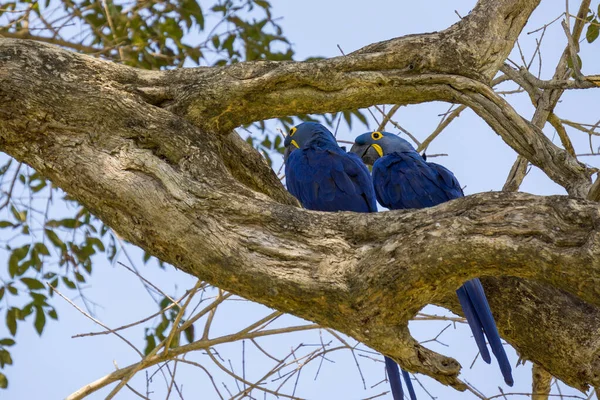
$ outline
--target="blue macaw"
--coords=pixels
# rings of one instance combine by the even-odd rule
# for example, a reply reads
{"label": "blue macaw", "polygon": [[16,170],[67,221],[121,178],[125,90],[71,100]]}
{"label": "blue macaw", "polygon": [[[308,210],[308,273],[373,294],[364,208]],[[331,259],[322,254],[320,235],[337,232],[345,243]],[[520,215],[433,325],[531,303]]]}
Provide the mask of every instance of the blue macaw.
{"label": "blue macaw", "polygon": [[[321,211],[337,211],[376,212],[377,208],[374,191],[369,171],[359,157],[352,153],[348,153],[339,147],[334,136],[327,128],[320,124],[312,122],[304,122],[291,129],[284,142],[285,150],[284,159],[285,163],[286,183],[289,192],[296,197],[306,209]],[[402,400],[404,396],[397,365],[392,359],[385,357],[385,363],[389,378],[394,400]],[[408,372],[401,370],[412,400],[417,400]]]}
{"label": "blue macaw", "polygon": [[[391,209],[404,209],[432,207],[444,202],[464,196],[463,192],[455,176],[447,169],[441,165],[426,161],[426,157],[419,155],[410,143],[394,134],[374,131],[365,133],[357,137],[351,151],[359,156],[368,164],[372,165],[373,184],[377,199],[382,206]],[[511,387],[514,383],[509,362],[501,341],[496,325],[479,279],[475,278],[463,284],[457,291],[458,298],[483,360],[490,365],[491,359],[485,340],[486,337],[497,360],[505,382]]]}

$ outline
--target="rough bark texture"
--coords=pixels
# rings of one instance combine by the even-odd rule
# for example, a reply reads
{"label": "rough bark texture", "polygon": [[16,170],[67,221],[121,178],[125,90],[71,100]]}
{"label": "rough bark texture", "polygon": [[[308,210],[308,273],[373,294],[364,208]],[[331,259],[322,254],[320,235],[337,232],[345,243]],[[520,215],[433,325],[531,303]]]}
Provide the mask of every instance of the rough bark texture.
{"label": "rough bark texture", "polygon": [[459,389],[465,388],[457,377],[460,367],[456,361],[423,348],[408,334],[407,321],[424,306],[433,302],[456,309],[455,288],[475,276],[513,276],[483,280],[502,335],[528,359],[533,360],[555,376],[579,388],[600,384],[600,295],[597,282],[600,276],[600,212],[596,203],[571,198],[489,193],[471,196],[427,210],[359,215],[352,213],[318,213],[300,209],[259,155],[230,129],[241,123],[297,113],[334,111],[380,103],[412,103],[434,100],[461,102],[473,108],[512,147],[579,198],[589,191],[589,170],[553,144],[536,128],[528,123],[486,85],[505,58],[538,0],[489,0],[480,2],[470,16],[443,32],[410,36],[372,45],[348,56],[308,63],[252,62],[228,67],[156,72],[136,70],[29,41],[0,38],[0,150],[30,165],[78,200],[126,239],[176,267],[244,297],[339,330],[396,359],[408,370],[422,372]]}

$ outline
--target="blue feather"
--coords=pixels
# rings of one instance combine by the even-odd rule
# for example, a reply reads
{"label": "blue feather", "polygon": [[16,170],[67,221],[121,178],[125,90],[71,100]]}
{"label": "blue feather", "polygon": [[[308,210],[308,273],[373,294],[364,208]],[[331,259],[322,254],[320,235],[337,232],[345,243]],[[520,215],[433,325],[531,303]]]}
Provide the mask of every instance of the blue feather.
{"label": "blue feather", "polygon": [[[386,148],[382,145],[385,155],[373,163],[373,182],[377,200],[384,206],[390,209],[402,209],[431,207],[456,198],[463,197],[463,192],[455,176],[446,168],[438,164],[427,162],[415,151],[406,147],[401,151],[386,153]],[[500,338],[496,325],[479,279],[474,279],[467,282],[457,290],[457,295],[464,313],[466,317],[483,360],[488,363],[492,362],[486,343],[486,338],[498,362],[506,384],[512,386],[514,382],[512,376],[511,367]]]}
{"label": "blue feather", "polygon": [[[352,153],[347,153],[337,145],[334,137],[324,126],[314,123],[303,123],[292,129],[284,144],[292,153],[286,152],[286,184],[289,192],[299,200],[303,207],[311,210],[326,211],[340,211],[373,212],[377,211],[374,188],[368,169],[359,157]],[[389,358],[385,356],[385,363],[391,386],[394,400],[402,400],[404,396],[397,364]],[[414,389],[407,372],[402,370],[411,400],[416,400]],[[300,148],[294,150],[289,147],[292,143],[292,136]]]}
{"label": "blue feather", "polygon": [[404,398],[404,394],[400,377],[399,369],[395,361],[387,357],[384,357],[386,369],[390,383],[392,391],[392,395],[394,400],[401,400]]}
{"label": "blue feather", "polygon": [[482,324],[478,316],[476,311],[473,307],[471,298],[467,292],[465,285],[462,285],[456,292],[464,314],[470,327],[483,360],[490,365],[491,361],[491,357],[487,347]]}
{"label": "blue feather", "polygon": [[346,153],[334,143],[323,141],[312,141],[307,147],[293,151],[288,158],[286,165],[286,184],[290,193],[296,197],[305,208],[313,210],[326,211],[376,212],[376,204],[368,170],[359,158],[353,154]]}
{"label": "blue feather", "polygon": [[402,369],[401,369],[404,380],[408,390],[410,399],[412,400],[416,400],[416,396],[413,385],[408,372]]}
{"label": "blue feather", "polygon": [[486,297],[483,288],[479,279],[472,279],[463,285],[479,318],[483,331],[486,335],[493,353],[498,361],[502,373],[505,381],[511,387],[514,382],[511,372],[511,367],[500,339],[500,337]]}

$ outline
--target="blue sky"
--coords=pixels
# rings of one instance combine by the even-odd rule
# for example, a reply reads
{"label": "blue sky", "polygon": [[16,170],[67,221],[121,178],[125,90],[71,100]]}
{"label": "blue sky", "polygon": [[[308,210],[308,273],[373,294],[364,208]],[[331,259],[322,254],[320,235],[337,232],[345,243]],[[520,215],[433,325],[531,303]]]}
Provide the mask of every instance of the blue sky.
{"label": "blue sky", "polygon": [[[313,56],[339,56],[338,45],[347,53],[374,42],[408,34],[440,30],[458,21],[460,15],[467,15],[475,1],[450,2],[446,1],[408,2],[377,0],[358,2],[304,0],[292,2],[274,1],[274,14],[283,17],[284,32],[294,45],[297,60]],[[61,323],[49,323],[41,339],[28,324],[21,325],[18,335],[18,345],[13,352],[14,366],[7,371],[10,379],[10,390],[1,397],[12,399],[58,399],[113,371],[116,363],[120,368],[140,359],[123,341],[111,336],[72,339],[71,335],[99,330],[97,326],[60,299],[55,299]],[[429,153],[448,153],[447,157],[435,159],[454,172],[468,194],[501,189],[516,155],[480,118],[466,110],[429,148]],[[349,351],[333,353],[314,380],[318,363],[309,366],[301,375],[296,395],[312,399],[360,399],[388,391],[387,383],[372,387],[384,378],[383,364],[364,357],[359,362],[368,389],[364,391],[361,376]],[[96,316],[110,327],[116,327],[142,318],[157,311],[157,307],[136,277],[123,268],[97,258],[93,279],[85,295],[102,306],[96,307]],[[498,385],[506,392],[530,392],[530,364],[513,369],[516,383],[513,388],[505,388],[496,364],[489,366],[478,360],[471,370],[470,365],[476,354],[476,348],[466,325],[458,324],[447,329],[439,339],[445,344],[433,343],[429,346],[435,350],[457,358],[463,365],[463,377],[488,396],[498,394]],[[434,130],[449,104],[434,103],[401,108],[394,118],[422,141]],[[566,93],[555,112],[562,118],[593,124],[599,119],[600,91],[587,90]],[[270,313],[264,307],[247,302],[233,301],[222,307],[216,317],[213,334],[228,333]],[[163,271],[154,266],[142,267],[140,250],[130,249],[144,276],[171,294],[180,295],[195,284],[195,279],[170,267]],[[546,33],[542,48],[542,78],[549,79],[566,42],[560,23],[554,23]],[[205,375],[193,367],[179,366],[178,382],[183,385],[184,398],[217,399]],[[321,342],[317,331],[291,334],[260,342],[282,356],[299,343],[312,344]],[[532,168],[521,189],[534,194],[563,194],[564,190],[552,182],[536,168]],[[535,30],[564,12],[564,1],[544,1],[531,17],[525,32]],[[584,74],[600,74],[600,43],[589,44],[583,42],[581,54]],[[420,375],[419,380],[431,394],[441,399],[474,399],[473,394],[456,392]],[[414,335],[421,340],[431,339],[446,326],[447,322],[420,322],[410,325]],[[247,345],[247,374],[259,376],[272,365]],[[241,370],[242,343],[220,346],[219,351],[224,359],[230,359],[236,370]],[[528,119],[534,110],[525,94],[507,97],[511,104]],[[589,152],[587,135],[574,131],[571,136],[578,152]],[[522,35],[520,42],[527,59],[532,55],[537,35]],[[167,387],[158,374],[150,385],[154,398],[163,398]],[[351,133],[342,125],[338,136],[349,141],[367,129],[356,122]],[[143,348],[143,329],[137,328],[127,332],[126,337]],[[131,383],[144,392],[146,377],[142,372]],[[213,367],[215,379],[224,381],[229,387],[236,384]],[[137,398],[130,392],[123,390],[116,399]],[[101,400],[108,393],[105,389],[88,398]],[[595,157],[584,157],[582,161],[599,167]],[[285,317],[280,325],[299,323],[295,318]],[[519,358],[511,348],[509,358],[515,366]],[[417,385],[419,399],[430,397]],[[519,53],[514,51],[510,58],[520,63]],[[7,336],[4,325],[0,323],[0,337]],[[554,130],[547,127],[545,131],[549,137],[554,137]],[[190,359],[207,360],[201,355],[191,355]],[[569,390],[563,385],[563,393],[576,393]],[[369,129],[377,125],[371,118]],[[444,312],[433,308],[430,312]],[[515,85],[504,85],[511,90]]]}

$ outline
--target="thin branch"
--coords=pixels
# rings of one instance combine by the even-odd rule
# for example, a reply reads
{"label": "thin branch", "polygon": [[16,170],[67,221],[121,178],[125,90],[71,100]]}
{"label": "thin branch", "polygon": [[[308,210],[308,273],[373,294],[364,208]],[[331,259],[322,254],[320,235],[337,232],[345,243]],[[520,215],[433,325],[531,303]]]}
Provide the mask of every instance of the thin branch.
{"label": "thin branch", "polygon": [[50,287],[50,289],[61,297],[66,301],[72,306],[85,316],[97,324],[101,326],[111,333],[118,337],[126,343],[137,352],[140,357],[143,357],[143,353],[142,353],[128,340],[118,333],[114,331],[104,324],[87,313],[65,296],[48,282],[45,283]]}
{"label": "thin branch", "polygon": [[5,193],[6,197],[6,199],[0,206],[0,210],[1,210],[7,206],[10,202],[17,178],[18,178],[22,164],[22,162],[19,162],[19,163],[13,177],[9,186],[9,190]]}
{"label": "thin branch", "polygon": [[308,330],[319,329],[318,325],[313,324],[309,325],[294,326],[283,328],[261,331],[249,332],[243,335],[238,335],[238,333],[222,336],[218,338],[206,340],[200,340],[183,346],[173,347],[167,356],[163,353],[159,354],[150,354],[139,362],[113,372],[100,379],[85,386],[68,396],[65,400],[79,400],[92,393],[114,382],[127,378],[130,374],[160,363],[191,351],[206,350],[221,343],[229,343],[234,341],[261,337]]}
{"label": "thin branch", "polygon": [[204,283],[199,279],[194,286],[189,292],[189,296],[185,303],[180,309],[173,323],[171,331],[168,336],[164,346],[165,356],[168,352],[170,346],[175,335],[180,332],[179,324],[188,306],[196,293]]}
{"label": "thin branch", "polygon": [[566,35],[568,40],[568,49],[571,60],[572,67],[576,81],[581,82],[585,80],[581,72],[579,62],[579,58],[577,54],[579,51],[579,46],[571,34],[568,24],[568,19],[562,21],[561,24]]}

